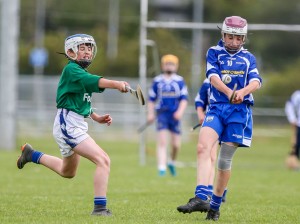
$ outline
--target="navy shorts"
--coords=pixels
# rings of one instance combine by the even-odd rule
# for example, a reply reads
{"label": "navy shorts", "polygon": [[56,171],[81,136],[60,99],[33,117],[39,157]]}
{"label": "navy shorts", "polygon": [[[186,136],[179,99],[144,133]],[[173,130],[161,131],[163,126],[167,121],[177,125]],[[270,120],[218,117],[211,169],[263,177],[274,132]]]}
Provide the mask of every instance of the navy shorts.
{"label": "navy shorts", "polygon": [[165,129],[169,130],[174,133],[180,134],[181,132],[181,128],[180,121],[175,119],[174,120],[173,114],[175,113],[167,112],[164,112],[157,114],[157,121],[156,128],[158,131],[161,130]]}

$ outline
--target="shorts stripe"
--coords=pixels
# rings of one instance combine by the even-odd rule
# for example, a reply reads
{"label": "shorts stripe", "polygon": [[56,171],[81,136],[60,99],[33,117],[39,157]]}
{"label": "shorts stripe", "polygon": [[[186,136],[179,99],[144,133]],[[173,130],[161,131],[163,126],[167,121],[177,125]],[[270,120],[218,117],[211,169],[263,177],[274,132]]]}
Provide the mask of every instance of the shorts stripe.
{"label": "shorts stripe", "polygon": [[[66,126],[66,120],[65,122],[63,111],[65,110],[61,110],[60,117],[60,125],[62,133],[68,138],[71,139],[75,139],[67,133]],[[67,115],[69,111],[67,110],[66,116]]]}
{"label": "shorts stripe", "polygon": [[55,120],[53,127],[53,135],[56,141],[59,146],[61,154],[64,158],[70,156],[74,153],[72,149],[74,148],[84,140],[90,136],[87,133],[88,129],[88,125],[83,116],[80,115],[67,109],[59,108],[56,115]]}
{"label": "shorts stripe", "polygon": [[72,148],[76,147],[76,145],[78,145],[73,142],[68,139],[75,139],[75,138],[68,134],[68,133],[66,129],[67,124],[66,123],[64,116],[64,111],[66,111],[66,116],[68,115],[69,111],[69,110],[62,109],[60,115],[60,127],[61,131],[66,138],[62,138],[64,139],[66,144],[67,144]]}

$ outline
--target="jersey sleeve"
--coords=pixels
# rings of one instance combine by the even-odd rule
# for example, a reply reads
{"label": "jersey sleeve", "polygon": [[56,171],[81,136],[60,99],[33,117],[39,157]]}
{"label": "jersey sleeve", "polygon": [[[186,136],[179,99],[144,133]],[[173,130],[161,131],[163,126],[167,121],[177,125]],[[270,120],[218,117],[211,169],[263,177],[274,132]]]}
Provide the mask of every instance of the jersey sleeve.
{"label": "jersey sleeve", "polygon": [[180,94],[180,99],[178,100],[188,100],[188,89],[186,85],[184,80],[182,80],[180,84],[180,89],[181,87]]}
{"label": "jersey sleeve", "polygon": [[288,120],[291,124],[296,122],[297,120],[297,119],[294,107],[291,101],[290,100],[286,102],[285,107],[285,112]]}
{"label": "jersey sleeve", "polygon": [[155,102],[157,99],[157,91],[158,87],[157,89],[158,82],[156,82],[155,79],[152,83],[152,85],[150,89],[149,88],[148,96],[148,100],[152,102]]}
{"label": "jersey sleeve", "polygon": [[104,88],[99,88],[99,79],[103,78],[102,76],[94,75],[93,75],[89,73],[88,72],[88,76],[87,74],[86,77],[81,80],[83,81],[81,81],[84,87],[87,91],[88,92],[97,92],[99,93],[104,91],[106,89]]}
{"label": "jersey sleeve", "polygon": [[103,92],[105,88],[99,88],[98,84],[99,80],[103,76],[99,76],[91,74],[85,70],[75,63],[73,63],[73,66],[67,66],[65,71],[67,76],[69,76],[69,83],[68,81],[69,90],[72,92],[78,93],[85,92],[91,93],[96,92]]}
{"label": "jersey sleeve", "polygon": [[251,53],[250,59],[250,63],[248,75],[248,81],[249,83],[253,81],[257,81],[260,83],[260,87],[262,83],[262,79],[259,74],[256,63],[256,59]]}
{"label": "jersey sleeve", "polygon": [[212,76],[216,76],[220,77],[220,70],[218,62],[218,59],[216,55],[216,51],[212,48],[210,48],[207,53],[206,56],[206,78],[210,79]]}
{"label": "jersey sleeve", "polygon": [[300,91],[295,91],[291,96],[289,100],[286,102],[285,107],[285,111],[287,118],[290,123],[296,123],[298,119],[299,121],[300,105]]}
{"label": "jersey sleeve", "polygon": [[203,82],[203,83],[199,89],[199,90],[195,98],[195,108],[202,107],[205,112],[206,109],[208,104],[209,98],[209,93],[210,83],[208,82]]}

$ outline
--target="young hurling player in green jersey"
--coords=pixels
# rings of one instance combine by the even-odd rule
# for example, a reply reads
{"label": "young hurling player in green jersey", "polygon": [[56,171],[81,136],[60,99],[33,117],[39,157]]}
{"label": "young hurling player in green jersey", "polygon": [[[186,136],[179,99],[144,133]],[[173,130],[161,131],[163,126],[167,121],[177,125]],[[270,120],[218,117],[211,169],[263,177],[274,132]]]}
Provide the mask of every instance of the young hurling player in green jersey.
{"label": "young hurling player in green jersey", "polygon": [[116,89],[123,93],[127,92],[126,86],[129,86],[127,82],[110,80],[104,78],[100,76],[90,74],[86,69],[95,57],[97,51],[97,47],[93,37],[85,34],[76,34],[65,39],[65,54],[69,61],[63,70],[60,79],[57,90],[57,114],[55,118],[53,129],[53,134],[62,155],[62,159],[49,155],[43,153],[32,148],[31,144],[26,144],[21,147],[22,153],[17,162],[18,169],[22,169],[26,163],[31,162],[43,165],[65,178],[73,178],[76,174],[77,169],[79,162],[81,156],[86,158],[96,165],[96,170],[94,176],[94,207],[92,215],[110,216],[111,212],[106,207],[107,200],[106,197],[110,168],[110,158],[106,153],[88,134],[88,125],[84,118],[89,117],[98,123],[110,125],[112,121],[110,114],[99,115],[94,112],[91,107],[91,101],[92,93],[97,92],[103,92],[105,88],[109,88]]}

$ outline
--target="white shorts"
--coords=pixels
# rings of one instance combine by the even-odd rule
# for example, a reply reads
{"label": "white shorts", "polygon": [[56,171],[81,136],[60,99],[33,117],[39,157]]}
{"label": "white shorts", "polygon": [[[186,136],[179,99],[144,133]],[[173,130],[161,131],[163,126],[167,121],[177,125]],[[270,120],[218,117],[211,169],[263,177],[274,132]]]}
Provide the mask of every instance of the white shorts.
{"label": "white shorts", "polygon": [[61,155],[64,157],[69,157],[74,153],[72,149],[78,145],[81,142],[89,137],[87,133],[88,129],[88,123],[85,121],[83,116],[71,111],[64,109],[58,109],[55,119],[53,129],[53,135],[60,149]]}

